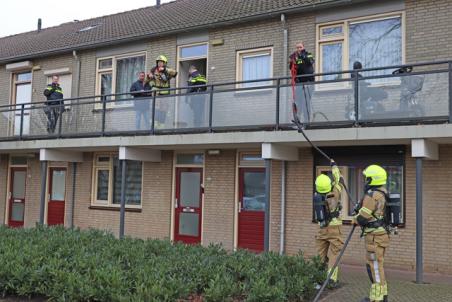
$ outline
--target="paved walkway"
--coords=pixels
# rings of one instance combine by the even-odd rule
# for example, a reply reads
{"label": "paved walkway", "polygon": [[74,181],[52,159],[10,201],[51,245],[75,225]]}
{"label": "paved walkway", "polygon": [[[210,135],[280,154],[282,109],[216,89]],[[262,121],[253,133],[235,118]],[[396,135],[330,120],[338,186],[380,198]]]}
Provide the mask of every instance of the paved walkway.
{"label": "paved walkway", "polygon": [[[433,274],[424,274],[424,280],[425,284],[418,284],[414,283],[415,277],[415,273],[411,272],[392,270],[386,270],[389,289],[389,302],[441,302],[452,301],[452,276]],[[359,302],[363,298],[367,296],[370,287],[370,283],[365,268],[356,266],[342,265],[341,283],[341,287],[334,291],[329,292],[321,301],[324,302]]]}

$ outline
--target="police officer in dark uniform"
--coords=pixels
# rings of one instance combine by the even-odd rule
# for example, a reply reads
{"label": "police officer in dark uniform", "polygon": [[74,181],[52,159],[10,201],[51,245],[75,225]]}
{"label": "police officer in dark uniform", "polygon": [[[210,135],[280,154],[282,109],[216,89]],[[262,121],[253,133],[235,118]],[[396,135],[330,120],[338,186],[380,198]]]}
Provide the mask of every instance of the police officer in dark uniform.
{"label": "police officer in dark uniform", "polygon": [[50,134],[54,134],[58,120],[60,116],[64,109],[64,104],[63,97],[64,97],[62,88],[59,84],[59,76],[55,74],[52,78],[52,83],[47,85],[46,89],[44,90],[44,94],[47,99],[46,105],[44,111],[47,117],[47,132]]}
{"label": "police officer in dark uniform", "polygon": [[[194,127],[199,127],[206,126],[204,122],[205,118],[206,94],[196,94],[188,97],[188,103],[193,112],[194,120]],[[189,87],[189,93],[196,93],[206,91],[207,89],[206,85],[207,81],[206,77],[199,72],[196,67],[192,65],[189,69],[189,78],[188,83]]]}
{"label": "police officer in dark uniform", "polygon": [[303,122],[307,124],[310,120],[310,116],[312,112],[311,98],[313,89],[313,85],[308,83],[314,82],[315,79],[314,76],[299,77],[305,75],[312,75],[314,72],[314,65],[315,61],[313,55],[305,49],[303,42],[299,42],[296,46],[296,50],[290,57],[290,61],[289,65],[293,78],[295,75],[295,83],[297,83],[296,89],[295,93],[296,93],[295,101],[298,108],[303,114]]}

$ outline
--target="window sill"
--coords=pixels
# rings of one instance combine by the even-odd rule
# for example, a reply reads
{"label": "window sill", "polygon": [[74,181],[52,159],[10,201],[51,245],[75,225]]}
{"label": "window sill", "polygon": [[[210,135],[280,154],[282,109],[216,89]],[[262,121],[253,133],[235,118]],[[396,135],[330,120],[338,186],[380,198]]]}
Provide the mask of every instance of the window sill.
{"label": "window sill", "polygon": [[254,96],[259,95],[268,95],[273,93],[273,88],[263,88],[259,89],[259,87],[256,87],[256,89],[250,89],[239,91],[241,90],[237,91],[234,92],[234,96],[245,96],[250,95]]}
{"label": "window sill", "polygon": [[[96,205],[93,205],[89,206],[90,211],[91,210],[102,210],[111,211],[115,211],[119,212],[120,211],[120,207],[112,206]],[[126,207],[125,210],[127,212],[133,212],[140,213],[142,212],[142,208]]]}

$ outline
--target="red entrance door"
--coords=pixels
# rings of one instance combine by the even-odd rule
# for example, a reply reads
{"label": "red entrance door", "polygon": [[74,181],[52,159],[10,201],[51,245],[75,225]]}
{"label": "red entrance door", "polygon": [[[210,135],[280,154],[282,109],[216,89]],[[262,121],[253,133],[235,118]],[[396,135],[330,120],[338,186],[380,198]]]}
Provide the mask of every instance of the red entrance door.
{"label": "red entrance door", "polygon": [[49,168],[49,182],[48,191],[49,197],[48,204],[47,223],[49,226],[54,225],[64,225],[65,205],[65,199],[66,177],[66,168]]}
{"label": "red entrance door", "polygon": [[260,252],[264,250],[264,231],[265,209],[266,196],[265,193],[265,168],[239,168],[239,205],[238,228],[238,247],[251,250],[251,251]]}
{"label": "red entrance door", "polygon": [[23,227],[24,225],[25,196],[26,190],[26,180],[27,168],[11,168],[10,187],[9,197],[10,195],[9,204],[9,214],[8,225],[11,227]]}
{"label": "red entrance door", "polygon": [[202,190],[202,168],[176,168],[176,190],[175,213],[175,240],[188,244],[196,244],[201,242],[201,227]]}

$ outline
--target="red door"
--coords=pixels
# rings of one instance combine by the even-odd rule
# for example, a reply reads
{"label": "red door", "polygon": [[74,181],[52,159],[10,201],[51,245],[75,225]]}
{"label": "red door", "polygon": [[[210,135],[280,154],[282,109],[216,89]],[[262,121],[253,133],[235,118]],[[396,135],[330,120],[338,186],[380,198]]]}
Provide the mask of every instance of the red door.
{"label": "red door", "polygon": [[10,195],[9,204],[9,214],[8,225],[11,227],[24,227],[25,196],[26,190],[26,184],[27,168],[11,168],[11,175],[10,188],[9,197]]}
{"label": "red door", "polygon": [[239,204],[238,227],[238,247],[251,250],[251,251],[260,252],[264,250],[264,230],[265,208],[266,197],[265,194],[265,168],[239,168]]}
{"label": "red door", "polygon": [[201,219],[202,215],[201,211],[202,207],[202,197],[203,193],[202,184],[202,168],[176,168],[176,190],[175,213],[175,240],[188,244],[196,244],[201,242]]}
{"label": "red door", "polygon": [[49,226],[54,225],[64,225],[65,207],[65,200],[66,178],[66,168],[49,168],[49,179],[48,194],[49,194],[47,219],[47,223]]}

